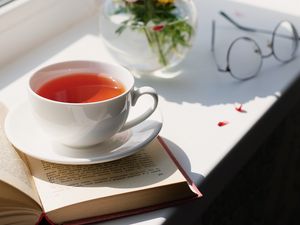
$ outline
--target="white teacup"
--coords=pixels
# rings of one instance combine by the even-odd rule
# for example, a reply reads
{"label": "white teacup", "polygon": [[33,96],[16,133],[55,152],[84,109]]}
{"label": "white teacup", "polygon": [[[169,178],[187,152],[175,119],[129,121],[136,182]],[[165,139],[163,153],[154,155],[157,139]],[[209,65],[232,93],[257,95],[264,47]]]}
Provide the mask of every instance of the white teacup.
{"label": "white teacup", "polygon": [[[48,136],[54,140],[63,144],[74,147],[86,147],[98,144],[110,138],[118,132],[128,129],[138,124],[146,119],[155,111],[158,101],[158,97],[156,92],[153,88],[149,87],[134,88],[134,78],[131,72],[122,66],[102,62],[90,61],[68,61],[50,65],[39,70],[30,77],[28,85],[29,93],[29,101],[34,115],[38,123]],[[43,85],[51,80],[59,77],[79,73],[99,73],[107,76],[119,81],[125,88],[125,92],[115,97],[101,101],[85,103],[72,103],[50,100],[37,94],[37,90]],[[152,106],[145,106],[145,112],[141,115],[129,121],[127,120],[130,109],[137,102],[138,98],[146,93],[153,97],[154,103]]]}

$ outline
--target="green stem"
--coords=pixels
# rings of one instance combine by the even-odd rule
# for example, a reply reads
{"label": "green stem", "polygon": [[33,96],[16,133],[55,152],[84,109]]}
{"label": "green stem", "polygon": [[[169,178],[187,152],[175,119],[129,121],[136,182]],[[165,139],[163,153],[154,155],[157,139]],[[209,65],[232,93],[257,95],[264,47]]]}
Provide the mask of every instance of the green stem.
{"label": "green stem", "polygon": [[158,36],[156,32],[157,31],[154,31],[154,35],[158,50],[159,58],[159,60],[165,67],[168,63],[164,54],[162,50]]}
{"label": "green stem", "polygon": [[143,29],[147,39],[148,43],[151,48],[153,48],[153,40],[152,42],[151,36],[148,31],[147,28],[144,27]]}
{"label": "green stem", "polygon": [[[162,50],[158,35],[157,34],[155,30],[154,32],[154,40],[157,46],[159,57],[159,62],[165,66],[168,64],[165,56]],[[152,20],[153,18],[154,9],[152,4],[153,4],[152,0],[145,0],[145,7],[147,15],[147,17],[149,20],[147,22]],[[148,41],[151,48],[154,48],[152,39],[150,34],[148,32],[146,27],[145,30],[144,29]]]}

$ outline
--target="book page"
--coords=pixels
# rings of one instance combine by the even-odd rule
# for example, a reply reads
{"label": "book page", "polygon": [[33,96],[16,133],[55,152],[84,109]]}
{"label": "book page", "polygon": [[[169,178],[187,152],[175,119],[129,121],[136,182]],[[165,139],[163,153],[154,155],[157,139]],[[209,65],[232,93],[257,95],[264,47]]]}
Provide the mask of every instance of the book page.
{"label": "book page", "polygon": [[0,180],[14,187],[20,191],[24,193],[33,199],[39,204],[39,199],[37,194],[35,188],[29,169],[25,163],[21,158],[12,145],[10,144],[5,135],[4,128],[3,129],[5,116],[7,113],[7,109],[0,103]]}
{"label": "book page", "polygon": [[144,149],[131,156],[118,160],[110,162],[91,165],[69,165],[55,164],[38,160],[32,158],[28,158],[29,163],[40,198],[45,211],[46,212],[77,203],[94,199],[155,187],[185,181],[185,179],[158,141],[159,140],[155,140]]}

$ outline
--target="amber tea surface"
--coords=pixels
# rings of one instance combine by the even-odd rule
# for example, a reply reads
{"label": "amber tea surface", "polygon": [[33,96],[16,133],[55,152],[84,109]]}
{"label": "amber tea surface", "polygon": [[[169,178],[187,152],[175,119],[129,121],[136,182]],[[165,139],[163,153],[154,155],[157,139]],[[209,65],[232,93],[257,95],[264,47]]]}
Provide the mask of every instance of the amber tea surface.
{"label": "amber tea surface", "polygon": [[105,100],[113,98],[120,95],[125,92],[125,87],[121,82],[114,79],[108,76],[101,74],[88,74],[82,73],[80,74],[74,74],[62,76],[49,81],[43,85],[38,89],[36,93],[41,96],[48,99],[61,102],[72,103],[85,103],[96,102]]}

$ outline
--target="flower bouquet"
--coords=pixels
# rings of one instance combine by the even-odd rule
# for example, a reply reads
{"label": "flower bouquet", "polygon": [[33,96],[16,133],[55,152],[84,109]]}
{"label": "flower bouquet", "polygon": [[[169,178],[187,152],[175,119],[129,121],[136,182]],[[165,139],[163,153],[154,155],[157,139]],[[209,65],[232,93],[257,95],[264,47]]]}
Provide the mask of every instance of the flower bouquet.
{"label": "flower bouquet", "polygon": [[[122,64],[127,64],[131,68],[143,68],[139,70],[152,71],[172,66],[179,63],[184,57],[192,44],[192,37],[195,32],[196,20],[194,6],[192,0],[107,0],[110,4],[106,8],[112,21],[111,25],[107,25],[103,32],[109,47],[114,51],[119,50],[115,56],[120,59]],[[110,33],[114,26],[114,35]],[[148,63],[148,65],[140,65]]]}

